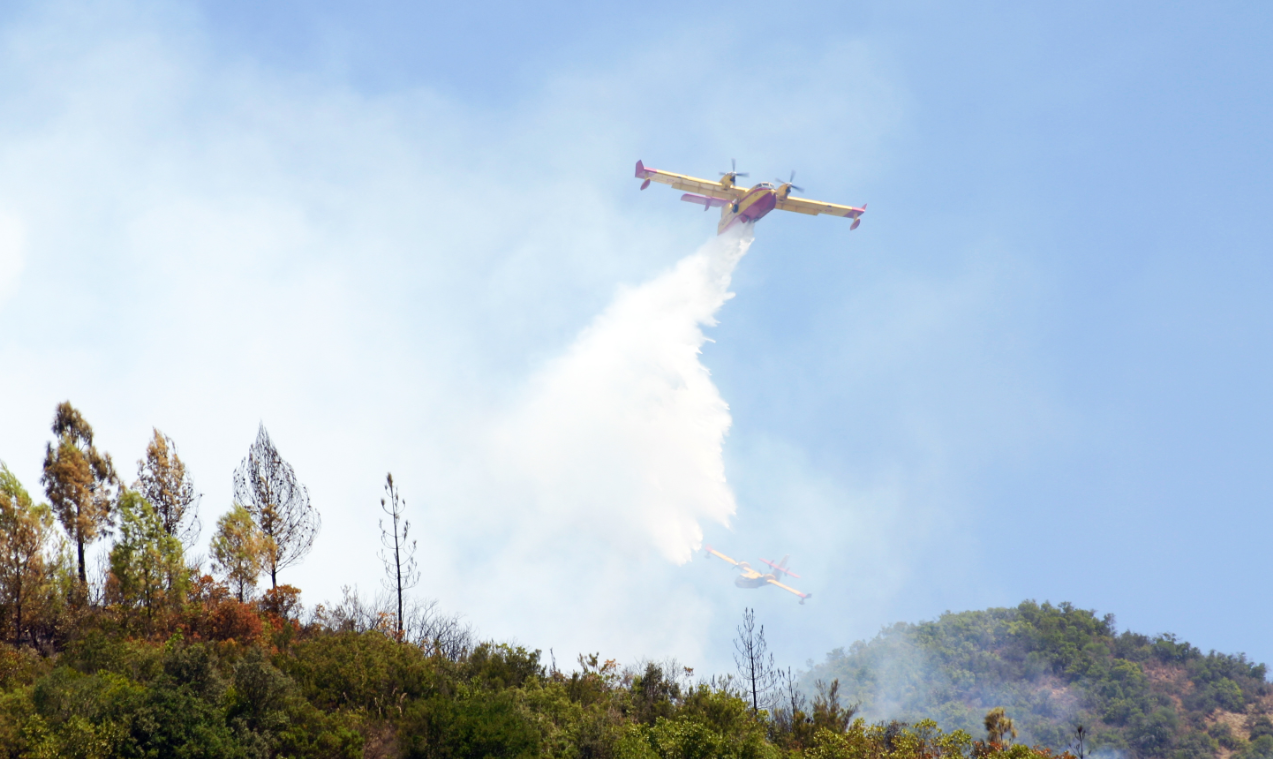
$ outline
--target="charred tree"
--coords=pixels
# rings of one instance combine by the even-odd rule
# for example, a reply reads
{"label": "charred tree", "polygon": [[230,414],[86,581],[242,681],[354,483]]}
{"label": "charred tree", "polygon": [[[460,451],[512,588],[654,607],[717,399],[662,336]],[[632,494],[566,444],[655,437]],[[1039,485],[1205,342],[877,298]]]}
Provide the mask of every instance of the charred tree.
{"label": "charred tree", "polygon": [[739,676],[752,702],[754,712],[758,712],[760,703],[765,700],[776,684],[778,671],[774,663],[773,654],[768,654],[763,625],[756,627],[753,609],[747,608],[744,613],[743,622],[737,629],[738,635],[734,642],[736,651],[734,657]]}
{"label": "charred tree", "polygon": [[416,541],[409,539],[410,525],[404,514],[405,502],[401,498],[390,473],[386,476],[385,495],[380,502],[382,509],[390,520],[388,529],[384,520],[380,521],[382,548],[380,556],[385,567],[387,588],[395,593],[397,604],[396,626],[398,638],[402,640],[404,633],[404,591],[414,587],[420,576],[415,557]]}
{"label": "charred tree", "polygon": [[197,540],[201,531],[197,511],[200,495],[195,490],[194,483],[178,453],[173,440],[154,428],[152,441],[147,445],[145,458],[138,462],[138,479],[134,487],[151,505],[159,517],[167,534],[178,539],[187,548]]}
{"label": "charred tree", "polygon": [[92,428],[78,411],[67,401],[57,406],[52,431],[58,440],[47,445],[41,480],[57,517],[76,545],[79,587],[82,594],[88,591],[84,548],[106,532],[109,527],[118,481],[110,456],[99,452],[94,445]]}
{"label": "charred tree", "polygon": [[0,605],[7,606],[13,617],[13,642],[16,647],[22,644],[24,625],[29,611],[48,590],[50,575],[45,553],[48,540],[52,532],[53,517],[47,505],[33,503],[28,493],[4,463],[0,460]]}
{"label": "charred tree", "polygon": [[234,501],[247,510],[262,533],[271,543],[265,559],[265,567],[270,574],[271,588],[276,588],[278,571],[300,562],[310,551],[321,524],[320,515],[311,504],[307,489],[298,479],[293,468],[280,456],[262,423],[257,438],[234,475]]}

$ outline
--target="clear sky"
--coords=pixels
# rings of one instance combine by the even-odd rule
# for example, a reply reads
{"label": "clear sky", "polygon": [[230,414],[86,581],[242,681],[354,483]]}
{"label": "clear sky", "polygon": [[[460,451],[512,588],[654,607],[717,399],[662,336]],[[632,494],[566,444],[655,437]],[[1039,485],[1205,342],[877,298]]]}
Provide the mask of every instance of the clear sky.
{"label": "clear sky", "polygon": [[[175,439],[200,485],[205,537],[231,500],[231,474],[263,422],[309,488],[325,522],[312,556],[284,574],[310,604],[378,584],[376,508],[385,471],[393,471],[413,511],[426,572],[418,592],[469,618],[483,634],[554,650],[560,660],[588,649],[623,658],[676,656],[708,670],[728,670],[732,632],[744,604],[755,605],[781,662],[798,666],[893,622],[1037,598],[1115,613],[1121,629],[1176,633],[1197,645],[1272,661],[1269,549],[1273,496],[1273,317],[1270,206],[1273,202],[1273,9],[1257,4],[1070,3],[1051,7],[1014,3],[578,4],[219,2],[4,3],[0,19],[0,455],[34,493],[55,403],[70,398],[129,474],[154,425]],[[774,214],[762,221],[711,324],[682,429],[707,433],[703,473],[722,462],[727,489],[708,496],[664,475],[680,454],[609,456],[627,444],[603,411],[627,405],[626,371],[667,381],[656,353],[630,352],[631,326],[659,320],[657,295],[714,236],[715,220],[661,185],[638,193],[633,162],[713,178],[734,157],[756,182],[794,171],[809,197],[870,206],[858,231],[843,220]],[[723,564],[672,561],[650,514],[634,521],[628,478],[662,490],[711,545],[748,561],[788,554],[812,601],[734,588]],[[595,375],[569,369],[604,344],[621,364]],[[696,347],[688,310],[668,340]],[[589,451],[604,426],[610,453]]]}

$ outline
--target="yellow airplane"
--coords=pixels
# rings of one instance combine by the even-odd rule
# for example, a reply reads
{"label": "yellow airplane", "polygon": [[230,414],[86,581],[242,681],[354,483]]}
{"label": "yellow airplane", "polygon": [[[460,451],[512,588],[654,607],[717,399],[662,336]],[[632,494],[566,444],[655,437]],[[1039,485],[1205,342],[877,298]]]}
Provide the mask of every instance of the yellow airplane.
{"label": "yellow airplane", "polygon": [[753,589],[762,587],[766,585],[772,585],[794,594],[800,598],[802,606],[806,598],[810,598],[811,594],[801,592],[776,580],[778,573],[799,577],[785,568],[787,557],[777,564],[761,559],[776,571],[767,574],[763,574],[753,568],[746,562],[737,561],[715,550],[709,544],[704,546],[707,557],[716,556],[735,566],[741,571],[741,575],[736,578],[734,584],[739,587]]}
{"label": "yellow airplane", "polygon": [[731,172],[722,172],[719,182],[648,168],[639,159],[636,165],[636,178],[644,180],[640,189],[645,190],[652,181],[670,185],[675,189],[689,191],[682,195],[681,200],[705,206],[704,211],[714,207],[722,207],[722,213],[718,226],[718,235],[737,224],[753,223],[775,209],[811,215],[825,214],[853,219],[850,230],[856,229],[866,208],[866,203],[861,208],[792,197],[791,191],[804,191],[793,184],[795,171],[788,181],[774,180],[778,184],[763,182],[747,189],[737,186],[736,180],[749,174],[736,172],[736,163],[731,159]]}

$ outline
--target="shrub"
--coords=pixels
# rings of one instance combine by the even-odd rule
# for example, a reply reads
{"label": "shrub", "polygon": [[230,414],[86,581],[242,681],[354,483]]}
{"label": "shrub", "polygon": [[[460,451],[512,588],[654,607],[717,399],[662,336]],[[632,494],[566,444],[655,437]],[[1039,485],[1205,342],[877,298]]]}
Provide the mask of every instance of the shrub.
{"label": "shrub", "polygon": [[209,639],[219,641],[234,641],[250,645],[261,637],[262,625],[259,614],[252,606],[233,599],[228,599],[216,605],[206,617],[206,632]]}

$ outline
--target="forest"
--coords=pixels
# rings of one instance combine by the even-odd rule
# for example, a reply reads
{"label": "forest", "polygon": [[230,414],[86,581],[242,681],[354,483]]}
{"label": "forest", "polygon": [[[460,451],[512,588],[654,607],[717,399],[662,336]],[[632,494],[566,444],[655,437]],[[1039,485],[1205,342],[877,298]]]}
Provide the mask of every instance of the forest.
{"label": "forest", "polygon": [[1245,656],[1206,652],[1166,634],[1153,637],[1115,630],[1114,618],[1071,606],[1025,602],[1016,607],[943,614],[937,621],[914,624],[900,623],[882,630],[874,639],[830,652],[825,661],[804,674],[806,681],[837,679],[842,693],[866,718],[932,718],[949,729],[975,730],[987,708],[1006,708],[1023,741],[1056,748],[1074,745],[1076,726],[1084,726],[1085,749],[1143,757],[1273,759],[1273,696],[1265,665],[1249,662]]}
{"label": "forest", "polygon": [[[208,566],[187,554],[200,533],[199,496],[173,441],[157,429],[130,479],[94,443],[93,427],[68,401],[56,407],[37,499],[0,463],[0,757],[548,757],[638,759],[805,757],[812,759],[1019,759],[1117,754],[1140,759],[1273,759],[1273,727],[1265,668],[1240,657],[1206,653],[1168,636],[1116,635],[1112,619],[1062,603],[944,615],[935,622],[896,625],[802,673],[779,669],[767,648],[763,625],[747,610],[734,639],[736,672],[706,678],[673,661],[619,662],[583,653],[566,671],[536,650],[480,638],[470,627],[409,593],[419,580],[410,529],[393,476],[387,476],[381,505],[386,594],[367,600],[350,590],[334,605],[301,605],[299,588],[278,583],[278,571],[301,562],[320,531],[321,518],[291,466],[280,455],[263,427],[234,475],[234,503],[215,523]],[[88,558],[97,543],[106,543],[105,561],[90,568]]]}

